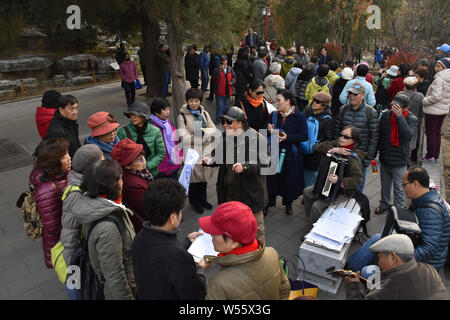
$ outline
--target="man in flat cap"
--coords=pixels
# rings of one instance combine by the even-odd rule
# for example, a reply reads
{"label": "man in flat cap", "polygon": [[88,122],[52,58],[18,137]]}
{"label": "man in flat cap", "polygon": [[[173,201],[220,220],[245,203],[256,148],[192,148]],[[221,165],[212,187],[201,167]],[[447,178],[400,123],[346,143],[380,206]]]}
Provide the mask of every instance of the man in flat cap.
{"label": "man in flat cap", "polygon": [[383,238],[371,246],[370,250],[375,253],[381,271],[381,282],[375,289],[367,293],[359,277],[360,273],[358,272],[355,277],[346,277],[346,294],[347,300],[448,300],[447,290],[435,268],[427,264],[417,262],[414,258],[414,247],[412,241],[408,236],[401,234],[395,234]]}

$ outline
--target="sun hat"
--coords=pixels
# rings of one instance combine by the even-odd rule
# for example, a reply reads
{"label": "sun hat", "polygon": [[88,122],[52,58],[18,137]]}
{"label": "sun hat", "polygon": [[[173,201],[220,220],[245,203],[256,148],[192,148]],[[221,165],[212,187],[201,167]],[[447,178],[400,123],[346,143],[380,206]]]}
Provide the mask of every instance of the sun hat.
{"label": "sun hat", "polygon": [[121,125],[115,120],[114,116],[107,112],[102,111],[96,113],[89,117],[87,121],[88,127],[92,129],[91,134],[92,137],[95,137],[103,135],[113,131]]}

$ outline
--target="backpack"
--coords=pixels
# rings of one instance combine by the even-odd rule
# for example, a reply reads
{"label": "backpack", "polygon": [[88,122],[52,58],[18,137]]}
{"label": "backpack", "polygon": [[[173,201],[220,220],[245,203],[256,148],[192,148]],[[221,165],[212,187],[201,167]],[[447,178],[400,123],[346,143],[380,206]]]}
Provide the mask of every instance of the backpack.
{"label": "backpack", "polygon": [[29,190],[22,193],[19,197],[16,203],[17,207],[22,209],[22,217],[23,219],[25,232],[27,237],[34,240],[38,238],[42,237],[43,231],[43,227],[42,223],[37,207],[34,197],[35,190],[33,186],[29,183]]}
{"label": "backpack", "polygon": [[[90,227],[87,233],[87,236],[80,239],[80,244],[71,255],[70,266],[78,266],[80,274],[79,281],[80,279],[81,300],[104,300],[104,279],[99,279],[99,278],[92,267],[90,260],[88,246],[89,237],[93,229],[100,223],[106,221],[113,222],[120,231],[120,229],[115,219],[108,217],[104,217],[93,222]],[[67,274],[69,281],[76,271],[72,269],[72,273]]]}
{"label": "backpack", "polygon": [[[307,120],[308,134],[308,138],[307,140],[300,143],[300,147],[303,153],[306,154],[310,154],[314,153],[313,149],[314,145],[320,142],[318,138],[319,128],[319,121],[318,119],[313,117],[314,116],[310,116]],[[332,117],[328,115],[324,115],[321,119],[331,118]]]}
{"label": "backpack", "polygon": [[[64,284],[66,283],[67,275],[67,266],[65,261],[63,257],[62,258],[64,248],[60,240],[51,250],[51,259],[54,269],[56,272],[59,280]],[[68,185],[65,190],[62,197],[61,196],[63,203],[67,199],[68,195],[72,192],[82,192],[79,186],[73,185]]]}

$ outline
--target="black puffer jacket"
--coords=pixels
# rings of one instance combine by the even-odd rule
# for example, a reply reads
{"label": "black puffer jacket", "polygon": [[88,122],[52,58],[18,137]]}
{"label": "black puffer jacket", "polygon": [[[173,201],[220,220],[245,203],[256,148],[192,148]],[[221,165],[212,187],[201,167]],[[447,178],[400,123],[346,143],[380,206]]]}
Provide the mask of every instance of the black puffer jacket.
{"label": "black puffer jacket", "polygon": [[380,132],[379,141],[380,161],[384,164],[393,167],[399,167],[408,165],[410,156],[410,142],[416,132],[418,121],[417,117],[411,112],[409,112],[407,118],[403,116],[397,118],[397,122],[399,131],[399,146],[393,146],[391,139],[391,124],[390,122],[392,111],[388,110],[383,112],[380,121]]}
{"label": "black puffer jacket", "polygon": [[[352,125],[356,127],[360,130],[361,138],[361,143],[358,148],[366,152],[367,156],[363,162],[363,167],[369,166],[371,160],[375,159],[377,153],[378,143],[378,132],[379,128],[378,115],[377,111],[363,102],[359,108],[355,110],[348,104],[341,107],[335,121],[335,137],[337,138],[340,132],[345,126]],[[366,110],[370,107],[369,111]]]}

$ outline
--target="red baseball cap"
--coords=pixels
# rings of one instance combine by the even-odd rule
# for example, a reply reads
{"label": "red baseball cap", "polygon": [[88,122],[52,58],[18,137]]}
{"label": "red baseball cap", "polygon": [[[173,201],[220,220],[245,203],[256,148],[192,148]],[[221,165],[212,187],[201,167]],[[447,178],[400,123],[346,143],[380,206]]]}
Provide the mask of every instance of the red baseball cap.
{"label": "red baseball cap", "polygon": [[219,205],[211,216],[203,217],[199,219],[199,225],[204,232],[214,235],[225,235],[235,241],[245,245],[251,243],[255,240],[257,231],[257,223],[254,215],[251,209],[246,205],[237,201],[231,201]]}

